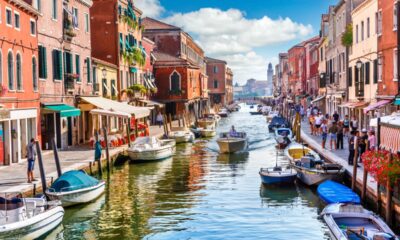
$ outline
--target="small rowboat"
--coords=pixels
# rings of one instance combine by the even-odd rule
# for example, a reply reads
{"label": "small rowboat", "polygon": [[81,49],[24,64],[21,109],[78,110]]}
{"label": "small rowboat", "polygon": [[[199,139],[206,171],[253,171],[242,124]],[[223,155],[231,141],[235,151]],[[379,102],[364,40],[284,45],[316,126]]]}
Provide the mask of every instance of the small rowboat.
{"label": "small rowboat", "polygon": [[216,131],[213,129],[209,129],[205,128],[207,129],[200,129],[199,131],[201,136],[205,138],[214,137],[216,135]]}
{"label": "small rowboat", "polygon": [[297,171],[295,169],[291,168],[286,168],[282,169],[282,167],[278,166],[277,166],[273,168],[261,168],[259,173],[263,184],[276,184],[293,183],[295,180],[297,175]]}
{"label": "small rowboat", "polygon": [[361,201],[359,196],[349,188],[346,186],[336,182],[329,180],[327,180],[319,185],[317,189],[317,192],[319,196],[324,202],[328,204],[337,203],[344,203],[361,204]]}
{"label": "small rowboat", "polygon": [[155,161],[159,160],[166,159],[172,156],[174,151],[174,140],[170,140],[166,141],[164,140],[160,140],[154,137],[138,137],[135,141],[131,147],[127,150],[129,156],[132,161]]}
{"label": "small rowboat", "polygon": [[186,129],[187,130],[182,130],[172,131],[168,134],[168,138],[170,139],[174,139],[178,145],[179,142],[180,143],[184,143],[193,142],[195,138],[195,136],[191,131]]}

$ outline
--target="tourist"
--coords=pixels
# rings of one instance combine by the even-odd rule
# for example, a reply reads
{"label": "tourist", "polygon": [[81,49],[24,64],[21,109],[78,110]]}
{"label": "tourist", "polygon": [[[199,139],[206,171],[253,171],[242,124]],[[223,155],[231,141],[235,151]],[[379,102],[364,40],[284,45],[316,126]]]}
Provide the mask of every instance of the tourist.
{"label": "tourist", "polygon": [[344,149],[344,143],[343,145],[344,137],[344,130],[343,123],[341,122],[338,123],[337,138],[336,145],[336,149]]}
{"label": "tourist", "polygon": [[[96,140],[94,148],[95,148],[95,161],[101,161],[102,152],[102,148],[101,145],[100,140]],[[129,136],[128,137],[129,139]]]}
{"label": "tourist", "polygon": [[317,115],[316,115],[314,124],[316,133],[316,135],[320,135],[321,131],[320,128],[322,124],[323,118],[322,114],[320,113]]}
{"label": "tourist", "polygon": [[376,150],[376,138],[374,130],[370,130],[368,140],[368,148],[371,152],[372,151]]}
{"label": "tourist", "polygon": [[311,129],[311,135],[316,135],[315,121],[315,117],[312,113],[310,117],[309,116],[309,121]]}
{"label": "tourist", "polygon": [[160,129],[163,123],[163,117],[160,110],[159,112],[158,110],[158,113],[156,117],[156,122],[159,126]]}
{"label": "tourist", "polygon": [[365,128],[363,129],[362,130],[362,134],[360,138],[359,139],[359,161],[362,162],[362,158],[361,157],[366,150],[367,146],[368,140],[367,130]]}
{"label": "tourist", "polygon": [[348,140],[349,146],[349,150],[348,163],[349,165],[353,165],[355,152],[355,147],[356,133],[355,131],[351,131],[351,135]]}
{"label": "tourist", "polygon": [[328,121],[324,120],[323,121],[320,128],[321,128],[322,134],[322,148],[325,149],[326,149],[325,146],[328,134],[328,128],[326,124],[326,122]]}
{"label": "tourist", "polygon": [[301,121],[305,120],[304,119],[305,113],[304,108],[301,104],[300,109],[300,111],[299,112],[301,117]]}
{"label": "tourist", "polygon": [[308,119],[310,119],[310,118],[312,111],[311,106],[307,108],[306,113]]}
{"label": "tourist", "polygon": [[353,116],[353,119],[352,119],[350,124],[351,126],[352,131],[357,131],[358,127],[358,122],[355,116]]}
{"label": "tourist", "polygon": [[335,122],[339,122],[339,119],[340,117],[337,111],[335,111],[333,115],[333,119]]}
{"label": "tourist", "polygon": [[35,140],[36,139],[32,138],[26,147],[27,153],[27,161],[28,165],[27,170],[28,183],[31,183],[32,181],[36,181],[36,179],[34,179],[33,174],[35,159],[37,154],[36,151]]}
{"label": "tourist", "polygon": [[234,126],[232,125],[231,129],[229,133],[230,137],[237,137],[237,133]]}
{"label": "tourist", "polygon": [[337,123],[335,122],[333,122],[329,129],[330,141],[330,149],[332,150],[336,149],[337,139],[337,134],[338,130]]}
{"label": "tourist", "polygon": [[349,116],[347,115],[345,115],[345,117],[343,121],[343,132],[345,136],[347,136],[349,132],[350,128],[350,123]]}

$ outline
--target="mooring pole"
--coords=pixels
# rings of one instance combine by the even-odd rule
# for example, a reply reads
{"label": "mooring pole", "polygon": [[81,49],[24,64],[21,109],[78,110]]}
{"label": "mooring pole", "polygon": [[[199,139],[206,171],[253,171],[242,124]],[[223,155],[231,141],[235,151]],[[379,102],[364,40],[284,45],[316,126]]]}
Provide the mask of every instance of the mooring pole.
{"label": "mooring pole", "polygon": [[104,137],[106,145],[106,153],[107,169],[109,173],[110,171],[110,163],[109,148],[108,139],[108,135],[106,127],[103,127]]}
{"label": "mooring pole", "polygon": [[36,141],[36,147],[38,158],[40,174],[41,178],[42,188],[43,193],[45,193],[47,188],[47,185],[46,180],[44,167],[42,153],[39,141]]}
{"label": "mooring pole", "polygon": [[54,156],[57,170],[58,177],[60,177],[62,174],[62,172],[59,158],[58,151],[54,137],[52,140],[52,144]]}
{"label": "mooring pole", "polygon": [[131,145],[130,134],[130,121],[128,121],[127,126],[127,135],[128,147],[132,146]]}
{"label": "mooring pole", "polygon": [[[386,219],[386,223],[390,226],[392,226],[392,201],[393,191],[392,191],[390,178],[387,179],[386,188],[386,209],[386,214],[385,212]],[[391,164],[393,160],[393,156],[391,152],[389,160],[389,164]]]}
{"label": "mooring pole", "polygon": [[357,141],[355,143],[355,151],[353,163],[353,168],[352,185],[352,190],[355,191],[356,187],[357,178],[357,174],[358,158],[358,138],[357,136]]}

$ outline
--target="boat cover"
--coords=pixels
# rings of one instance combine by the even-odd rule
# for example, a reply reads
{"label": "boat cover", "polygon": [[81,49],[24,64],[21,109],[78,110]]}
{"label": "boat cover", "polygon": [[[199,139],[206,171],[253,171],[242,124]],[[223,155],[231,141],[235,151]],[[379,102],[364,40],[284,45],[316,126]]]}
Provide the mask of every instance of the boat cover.
{"label": "boat cover", "polygon": [[88,175],[83,171],[77,170],[74,170],[63,173],[51,186],[51,190],[57,192],[66,192],[91,187],[96,185],[100,182],[98,180]]}
{"label": "boat cover", "polygon": [[318,186],[317,190],[319,197],[327,203],[329,204],[334,203],[346,203],[361,204],[361,201],[359,196],[349,188],[344,185],[341,184],[330,180],[327,180]]}

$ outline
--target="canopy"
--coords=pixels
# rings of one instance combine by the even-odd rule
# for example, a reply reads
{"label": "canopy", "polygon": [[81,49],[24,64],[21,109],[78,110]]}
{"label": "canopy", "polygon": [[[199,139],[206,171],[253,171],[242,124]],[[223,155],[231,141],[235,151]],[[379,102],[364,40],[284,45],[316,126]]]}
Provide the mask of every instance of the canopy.
{"label": "canopy", "polygon": [[80,116],[81,112],[80,109],[64,104],[57,104],[53,105],[47,105],[43,108],[45,109],[54,112],[59,112],[61,117],[71,117]]}
{"label": "canopy", "polygon": [[131,117],[131,115],[127,113],[122,112],[112,111],[100,109],[94,109],[90,111],[91,114],[98,115],[103,115],[119,117],[123,117],[127,118]]}
{"label": "canopy", "polygon": [[98,180],[88,175],[84,172],[79,170],[73,170],[64,173],[51,185],[51,189],[56,192],[65,192],[77,190],[94,186],[98,184],[99,182]]}
{"label": "canopy", "polygon": [[368,106],[364,108],[364,112],[365,114],[369,112],[370,111],[375,110],[384,106],[390,103],[392,101],[390,100],[382,100],[380,101],[379,101],[375,103],[371,104]]}
{"label": "canopy", "polygon": [[[381,117],[380,120],[381,123],[386,123],[386,124],[395,126],[400,127],[400,113],[393,113],[392,115],[386,116]],[[370,126],[373,127],[377,127],[377,118],[375,118],[370,120]]]}
{"label": "canopy", "polygon": [[335,203],[348,203],[361,204],[361,201],[359,196],[349,188],[348,187],[330,180],[327,180],[318,186],[317,191],[320,198],[328,204]]}
{"label": "canopy", "polygon": [[322,100],[325,99],[326,96],[324,95],[322,96],[321,96],[317,98],[310,102],[313,104]]}
{"label": "canopy", "polygon": [[348,102],[346,103],[341,104],[343,105],[339,105],[339,107],[344,108],[359,108],[364,106],[368,104],[369,103],[363,102]]}
{"label": "canopy", "polygon": [[382,125],[381,127],[380,140],[380,147],[384,149],[388,150],[394,153],[397,153],[400,149],[400,128],[396,127],[394,128],[388,125]]}
{"label": "canopy", "polygon": [[149,116],[150,112],[149,108],[145,107],[138,107],[132,106],[127,103],[124,103],[115,101],[101,97],[81,97],[83,100],[101,109],[106,110],[112,112],[121,112],[133,116],[137,119],[143,118]]}
{"label": "canopy", "polygon": [[155,101],[149,100],[139,100],[139,102],[145,103],[147,107],[152,107],[157,106],[161,108],[163,108],[165,105],[161,103]]}
{"label": "canopy", "polygon": [[397,97],[394,102],[394,105],[400,106],[400,97]]}

